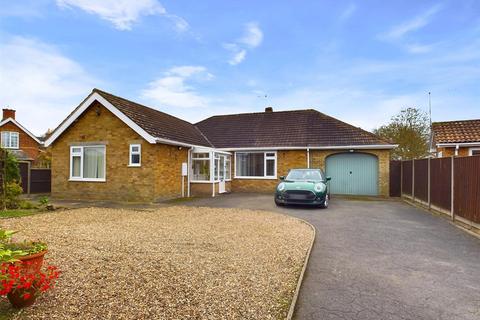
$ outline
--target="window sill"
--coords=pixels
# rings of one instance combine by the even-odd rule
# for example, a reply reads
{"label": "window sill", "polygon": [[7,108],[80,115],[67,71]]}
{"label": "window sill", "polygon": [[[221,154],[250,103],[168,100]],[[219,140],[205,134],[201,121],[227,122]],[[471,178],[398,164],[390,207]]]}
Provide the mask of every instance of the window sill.
{"label": "window sill", "polygon": [[275,177],[246,177],[240,176],[242,177],[235,176],[234,179],[241,179],[258,180],[276,180],[279,178]]}
{"label": "window sill", "polygon": [[106,182],[106,179],[80,179],[70,178],[69,181],[72,182]]}
{"label": "window sill", "polygon": [[141,167],[141,164],[130,164],[126,167],[130,167],[137,168]]}

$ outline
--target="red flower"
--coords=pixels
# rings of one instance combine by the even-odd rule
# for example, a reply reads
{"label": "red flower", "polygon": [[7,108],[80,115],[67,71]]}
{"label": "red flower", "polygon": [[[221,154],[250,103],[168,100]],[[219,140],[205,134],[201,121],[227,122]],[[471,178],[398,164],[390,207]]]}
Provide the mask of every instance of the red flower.
{"label": "red flower", "polygon": [[30,298],[31,296],[31,294],[29,293],[25,293],[23,296],[24,300],[26,300]]}

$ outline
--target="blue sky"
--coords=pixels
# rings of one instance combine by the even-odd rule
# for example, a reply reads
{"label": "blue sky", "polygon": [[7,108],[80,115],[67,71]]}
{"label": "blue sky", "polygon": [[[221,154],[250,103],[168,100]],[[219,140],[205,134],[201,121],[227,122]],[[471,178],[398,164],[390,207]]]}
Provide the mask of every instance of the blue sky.
{"label": "blue sky", "polygon": [[267,105],[279,110],[313,108],[368,130],[384,124],[403,107],[415,106],[428,110],[428,92],[432,91],[433,121],[480,118],[480,1],[253,1],[61,0],[0,0],[0,104],[17,109],[17,119],[38,135],[55,126],[96,87],[148,105],[193,122],[215,114],[262,111]]}

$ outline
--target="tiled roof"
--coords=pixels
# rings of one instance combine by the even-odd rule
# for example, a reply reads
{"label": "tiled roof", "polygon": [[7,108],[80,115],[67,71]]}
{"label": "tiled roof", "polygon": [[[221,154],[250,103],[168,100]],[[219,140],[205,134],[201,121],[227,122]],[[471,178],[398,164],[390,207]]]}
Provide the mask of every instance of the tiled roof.
{"label": "tiled roof", "polygon": [[212,146],[203,135],[194,125],[188,122],[162,112],[111,94],[98,89],[93,89],[93,91],[98,93],[144,130],[152,136],[156,138],[161,138],[195,145],[208,146]]}
{"label": "tiled roof", "polygon": [[214,146],[220,148],[278,147],[318,147],[364,145],[389,145],[389,142],[369,132],[341,121],[312,109],[304,110],[252,113],[214,116],[195,124]]}
{"label": "tiled roof", "polygon": [[435,143],[461,143],[476,142],[480,142],[480,119],[475,120],[450,121],[446,122],[436,122],[432,123],[432,130],[434,135]]}

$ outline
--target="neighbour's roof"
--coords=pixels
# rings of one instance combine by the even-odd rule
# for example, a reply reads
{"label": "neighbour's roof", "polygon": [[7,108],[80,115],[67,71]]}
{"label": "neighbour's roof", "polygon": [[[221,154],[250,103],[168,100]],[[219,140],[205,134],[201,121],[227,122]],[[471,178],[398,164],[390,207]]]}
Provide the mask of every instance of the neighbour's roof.
{"label": "neighbour's roof", "polygon": [[436,143],[459,143],[480,142],[480,118],[475,120],[464,120],[456,121],[436,122],[432,123],[432,129]]}
{"label": "neighbour's roof", "polygon": [[144,130],[154,137],[196,145],[207,146],[211,147],[211,145],[198,129],[193,124],[152,108],[128,100],[103,91],[95,88],[93,91],[98,93]]}
{"label": "neighbour's roof", "polygon": [[303,110],[238,114],[214,116],[195,124],[216,148],[278,147],[317,147],[367,145],[390,145],[390,142],[360,128],[351,125],[312,109]]}
{"label": "neighbour's roof", "polygon": [[30,161],[35,160],[27,154],[27,153],[22,150],[18,149],[9,149],[9,150],[17,159],[18,160],[23,161]]}

